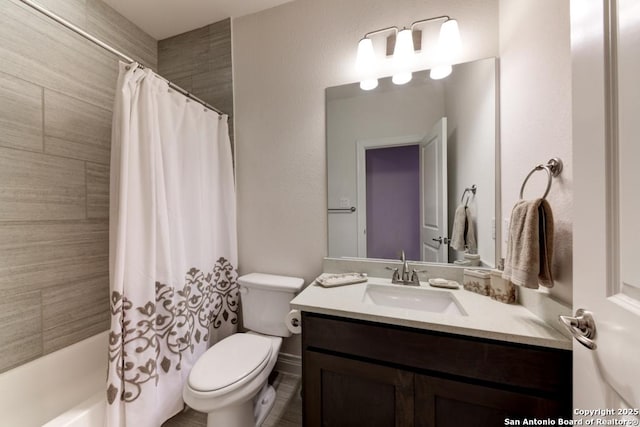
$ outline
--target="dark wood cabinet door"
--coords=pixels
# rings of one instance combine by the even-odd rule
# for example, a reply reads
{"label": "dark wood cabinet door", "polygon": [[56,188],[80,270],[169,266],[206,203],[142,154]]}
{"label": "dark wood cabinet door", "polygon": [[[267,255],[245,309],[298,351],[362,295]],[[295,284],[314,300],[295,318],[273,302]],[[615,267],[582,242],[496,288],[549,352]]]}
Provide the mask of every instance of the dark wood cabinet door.
{"label": "dark wood cabinet door", "polygon": [[456,381],[420,375],[416,375],[414,384],[415,390],[415,427],[482,427],[512,425],[520,424],[508,424],[507,420],[537,419],[542,420],[550,419],[556,421],[560,416],[566,419],[571,417],[570,403],[536,396],[513,391]]}
{"label": "dark wood cabinet door", "polygon": [[305,351],[303,367],[304,423],[305,427],[357,427],[361,426],[372,427],[408,427],[413,425],[413,373],[394,368],[321,353],[313,351]]}

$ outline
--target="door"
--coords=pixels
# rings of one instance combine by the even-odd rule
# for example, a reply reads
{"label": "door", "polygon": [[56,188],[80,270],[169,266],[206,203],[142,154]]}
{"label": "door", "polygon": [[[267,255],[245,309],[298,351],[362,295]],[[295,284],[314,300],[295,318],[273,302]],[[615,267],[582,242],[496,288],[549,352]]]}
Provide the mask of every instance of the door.
{"label": "door", "polygon": [[305,350],[303,367],[304,418],[304,425],[308,427],[322,426],[341,427],[365,426],[370,427],[408,427],[413,425],[413,373],[394,368],[326,354],[313,351]]}
{"label": "door", "polygon": [[421,142],[420,153],[420,220],[421,254],[422,261],[448,263],[448,241],[447,156],[447,119],[443,116]]}
{"label": "door", "polygon": [[420,222],[419,213],[420,174],[419,145],[415,144],[372,149],[366,150],[366,254],[368,258],[389,259],[397,259],[403,249],[408,260],[420,260],[420,237],[418,231]]}
{"label": "door", "polygon": [[[574,340],[574,407],[579,410],[614,409],[614,418],[633,417],[640,406],[640,271],[637,264],[640,224],[637,218],[640,211],[640,169],[637,164],[640,159],[640,129],[638,117],[640,113],[640,87],[636,81],[640,71],[640,13],[638,0],[571,0],[571,17],[573,76],[573,102],[574,218],[574,307],[592,311],[597,329],[594,340],[597,347],[591,350]],[[602,414],[584,418],[603,419]]]}
{"label": "door", "polygon": [[444,427],[522,425],[522,420],[536,418],[540,420],[553,419],[570,419],[571,410],[570,403],[554,396],[545,395],[541,396],[533,392],[528,393],[507,387],[501,388],[416,374],[414,384],[415,427],[428,427],[433,426]]}
{"label": "door", "polygon": [[[368,191],[367,184],[368,179],[367,162],[367,152],[371,150],[378,150],[388,148],[397,148],[421,144],[424,136],[416,134],[414,135],[407,135],[361,140],[356,141],[356,158],[357,210],[356,214],[357,230],[357,257],[373,257],[375,254],[369,254],[367,250],[368,246],[368,227],[369,219],[367,215],[367,208],[370,204],[367,198]],[[404,245],[396,245],[389,249],[393,252],[382,258],[390,259],[399,257],[402,250],[409,252],[407,247],[394,247]],[[392,203],[388,203],[382,207],[388,211],[393,211],[396,206]],[[419,225],[419,221],[417,218],[411,223],[415,226]],[[408,186],[398,190],[405,191],[409,189]],[[415,242],[415,246],[419,246],[419,242]],[[418,257],[408,259],[418,260]],[[415,188],[417,184],[409,187]],[[414,228],[414,234],[416,234],[416,228]],[[385,216],[385,211],[381,213]],[[419,252],[417,248],[415,252]],[[417,209],[417,206],[412,205]]]}

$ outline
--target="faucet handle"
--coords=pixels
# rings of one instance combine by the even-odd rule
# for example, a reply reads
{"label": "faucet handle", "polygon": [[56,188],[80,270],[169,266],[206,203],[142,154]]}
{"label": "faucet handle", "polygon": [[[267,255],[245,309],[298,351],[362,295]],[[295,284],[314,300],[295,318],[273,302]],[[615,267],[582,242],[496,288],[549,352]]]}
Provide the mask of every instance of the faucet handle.
{"label": "faucet handle", "polygon": [[390,267],[387,266],[386,269],[389,270],[393,271],[392,280],[392,282],[398,281],[399,279],[399,272],[398,268]]}
{"label": "faucet handle", "polygon": [[428,270],[424,269],[419,270],[415,269],[412,271],[411,281],[417,283],[419,283],[419,273],[428,273]]}

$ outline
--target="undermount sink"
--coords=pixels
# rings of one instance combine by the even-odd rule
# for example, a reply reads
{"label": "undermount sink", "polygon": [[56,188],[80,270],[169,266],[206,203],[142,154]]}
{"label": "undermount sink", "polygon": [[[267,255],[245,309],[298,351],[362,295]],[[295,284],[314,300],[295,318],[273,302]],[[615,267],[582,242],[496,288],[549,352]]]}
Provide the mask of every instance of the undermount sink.
{"label": "undermount sink", "polygon": [[368,283],[363,298],[363,302],[380,306],[392,307],[444,314],[466,316],[467,314],[455,297],[450,291],[440,291],[400,285],[381,285]]}

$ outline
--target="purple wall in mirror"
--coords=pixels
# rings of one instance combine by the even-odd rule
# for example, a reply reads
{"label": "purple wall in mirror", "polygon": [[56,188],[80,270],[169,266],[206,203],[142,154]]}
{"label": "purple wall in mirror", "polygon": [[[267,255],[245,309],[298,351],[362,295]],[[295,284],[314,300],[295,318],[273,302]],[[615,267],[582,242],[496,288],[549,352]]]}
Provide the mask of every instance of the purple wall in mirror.
{"label": "purple wall in mirror", "polygon": [[366,176],[367,258],[398,259],[401,250],[405,251],[407,259],[413,260],[420,259],[419,210],[419,181],[420,177],[419,152],[419,145],[393,147],[366,150]]}

